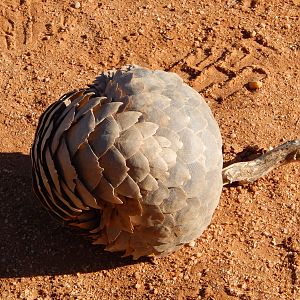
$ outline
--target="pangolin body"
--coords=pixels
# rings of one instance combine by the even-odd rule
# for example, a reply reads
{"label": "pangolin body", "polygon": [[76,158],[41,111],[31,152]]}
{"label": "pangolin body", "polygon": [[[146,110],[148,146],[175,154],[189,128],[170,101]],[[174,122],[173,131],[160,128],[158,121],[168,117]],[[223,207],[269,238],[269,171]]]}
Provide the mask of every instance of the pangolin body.
{"label": "pangolin body", "polygon": [[69,226],[80,228],[96,244],[104,244],[107,251],[122,251],[136,259],[147,254],[166,255],[178,249],[184,244],[196,239],[210,223],[214,210],[218,204],[222,186],[222,143],[218,126],[208,106],[200,95],[175,74],[162,71],[154,71],[138,66],[127,66],[119,70],[114,70],[100,74],[89,88],[74,91],[66,94],[48,108],[40,118],[31,152],[32,159],[34,192],[48,210],[55,216]]}

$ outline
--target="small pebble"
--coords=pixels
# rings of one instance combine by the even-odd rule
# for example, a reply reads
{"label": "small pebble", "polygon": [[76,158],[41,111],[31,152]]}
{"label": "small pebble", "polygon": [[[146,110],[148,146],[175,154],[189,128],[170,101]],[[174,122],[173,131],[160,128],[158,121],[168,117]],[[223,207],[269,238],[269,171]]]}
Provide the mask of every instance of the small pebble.
{"label": "small pebble", "polygon": [[76,1],[74,4],[74,8],[79,9],[81,6],[80,2]]}
{"label": "small pebble", "polygon": [[258,81],[252,81],[248,83],[249,89],[254,90],[258,89],[262,87],[262,82]]}
{"label": "small pebble", "polygon": [[196,243],[195,241],[191,241],[190,243],[189,241],[189,246],[191,247],[195,247]]}
{"label": "small pebble", "polygon": [[243,188],[241,187],[243,186],[238,186],[237,188],[237,192],[240,194],[241,193]]}
{"label": "small pebble", "polygon": [[141,284],[137,283],[135,285],[136,290],[137,289],[141,288]]}
{"label": "small pebble", "polygon": [[201,44],[200,41],[199,42],[198,40],[194,42],[194,46],[196,47],[200,47]]}

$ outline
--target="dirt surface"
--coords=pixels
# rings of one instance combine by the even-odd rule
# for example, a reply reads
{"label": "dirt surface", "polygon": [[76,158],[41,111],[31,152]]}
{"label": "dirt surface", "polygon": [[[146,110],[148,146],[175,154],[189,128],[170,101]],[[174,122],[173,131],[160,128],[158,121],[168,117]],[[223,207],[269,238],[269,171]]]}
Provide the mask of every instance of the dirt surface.
{"label": "dirt surface", "polygon": [[[189,84],[205,96],[220,126],[223,138],[225,160],[231,160],[249,145],[265,149],[300,136],[300,40],[299,1],[259,0],[153,1],[111,1],[81,0],[79,5],[72,1],[30,0],[3,0],[0,4],[0,186],[0,299],[251,299],[300,299],[300,165],[295,163],[281,168],[252,185],[225,187],[211,225],[196,242],[167,257],[158,259],[144,259],[135,262],[104,251],[57,224],[40,205],[31,193],[31,172],[29,152],[38,118],[44,109],[64,93],[72,89],[87,86],[100,71],[130,63],[176,72]],[[263,86],[257,91],[248,90],[247,83],[252,80],[260,80]]]}

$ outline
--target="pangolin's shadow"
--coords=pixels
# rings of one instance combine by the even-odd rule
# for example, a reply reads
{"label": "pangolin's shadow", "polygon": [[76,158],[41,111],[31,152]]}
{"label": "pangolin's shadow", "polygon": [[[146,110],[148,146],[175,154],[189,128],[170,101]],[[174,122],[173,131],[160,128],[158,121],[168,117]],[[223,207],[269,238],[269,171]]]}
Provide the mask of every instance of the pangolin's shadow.
{"label": "pangolin's shadow", "polygon": [[81,236],[76,235],[68,229],[64,228],[53,219],[33,196],[31,186],[31,166],[30,157],[21,153],[0,153],[0,278],[42,275],[48,275],[65,274],[81,272],[89,272],[118,267],[135,263],[129,258],[122,258],[118,255],[104,251],[100,246],[93,246]]}

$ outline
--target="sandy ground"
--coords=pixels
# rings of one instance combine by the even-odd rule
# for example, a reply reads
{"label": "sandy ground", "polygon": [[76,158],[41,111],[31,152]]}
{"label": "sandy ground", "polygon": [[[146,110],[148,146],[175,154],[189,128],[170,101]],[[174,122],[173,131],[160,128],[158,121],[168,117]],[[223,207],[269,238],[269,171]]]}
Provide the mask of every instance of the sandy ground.
{"label": "sandy ground", "polygon": [[[300,165],[295,163],[281,168],[252,185],[225,187],[211,225],[195,243],[165,258],[151,260],[145,259],[135,262],[104,251],[57,224],[40,205],[31,193],[31,170],[29,153],[38,118],[45,108],[68,90],[86,86],[100,71],[130,63],[176,72],[189,84],[205,96],[220,126],[223,138],[225,159],[229,161],[249,145],[262,150],[300,136],[300,69],[300,40],[299,1],[260,0],[154,1],[134,1],[82,0],[78,9],[74,1],[28,0],[2,0],[0,4],[0,175],[0,299],[231,299],[300,299]],[[261,80],[262,87],[254,92],[246,88],[249,80]]]}

